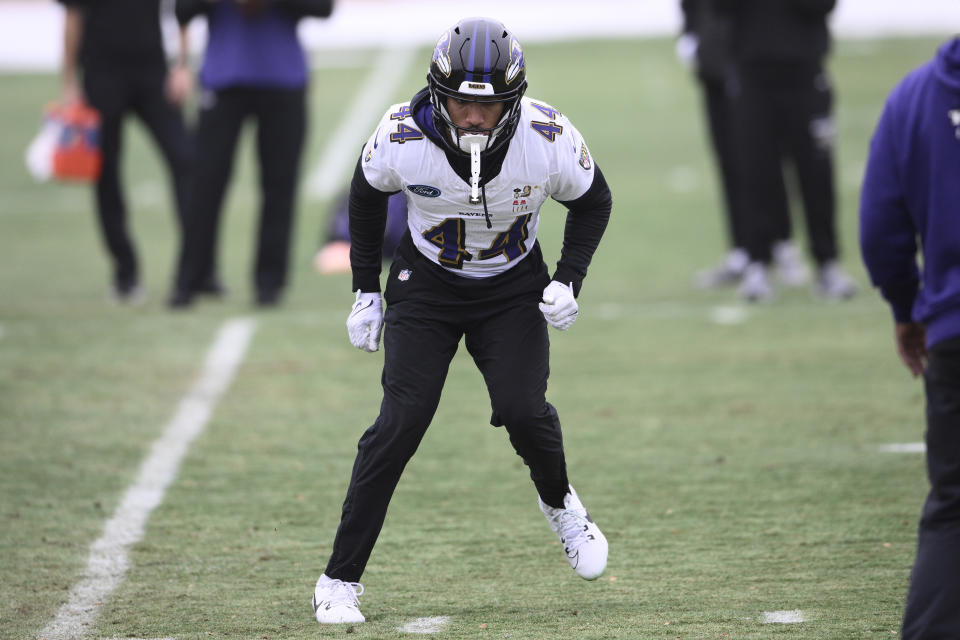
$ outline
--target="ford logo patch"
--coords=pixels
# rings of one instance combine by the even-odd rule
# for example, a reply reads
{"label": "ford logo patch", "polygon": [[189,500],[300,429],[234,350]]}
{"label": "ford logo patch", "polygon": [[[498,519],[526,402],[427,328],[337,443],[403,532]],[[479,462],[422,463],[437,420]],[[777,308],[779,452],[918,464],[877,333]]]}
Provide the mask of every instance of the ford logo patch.
{"label": "ford logo patch", "polygon": [[425,197],[434,198],[440,196],[441,192],[438,188],[426,185],[408,185],[407,189],[414,194]]}

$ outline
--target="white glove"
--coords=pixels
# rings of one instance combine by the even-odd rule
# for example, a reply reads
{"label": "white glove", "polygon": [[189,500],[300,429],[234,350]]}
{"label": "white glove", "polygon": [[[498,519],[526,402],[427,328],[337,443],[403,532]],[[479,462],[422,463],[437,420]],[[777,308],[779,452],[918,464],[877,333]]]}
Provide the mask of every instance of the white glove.
{"label": "white glove", "polygon": [[699,37],[691,33],[683,33],[677,39],[675,43],[675,52],[676,56],[681,63],[689,69],[696,71],[698,66],[697,61],[697,55],[699,47]]}
{"label": "white glove", "polygon": [[547,322],[556,329],[563,331],[567,330],[578,317],[578,305],[574,296],[572,281],[569,285],[556,281],[552,281],[544,290],[542,296],[543,302],[539,304],[539,308],[542,312]]}
{"label": "white glove", "polygon": [[364,293],[358,289],[356,293],[356,300],[346,321],[350,341],[355,347],[368,352],[378,352],[383,323],[382,299],[380,292]]}

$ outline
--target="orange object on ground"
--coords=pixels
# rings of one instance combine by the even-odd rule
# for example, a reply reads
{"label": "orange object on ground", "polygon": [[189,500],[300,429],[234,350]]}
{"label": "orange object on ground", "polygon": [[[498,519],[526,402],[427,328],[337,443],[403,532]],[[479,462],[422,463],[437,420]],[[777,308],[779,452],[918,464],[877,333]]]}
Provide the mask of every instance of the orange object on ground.
{"label": "orange object on ground", "polygon": [[94,182],[99,178],[102,162],[99,140],[100,126],[100,116],[96,110],[81,102],[58,106],[52,108],[51,117],[59,119],[62,124],[62,130],[53,157],[53,177],[59,180],[71,181]]}

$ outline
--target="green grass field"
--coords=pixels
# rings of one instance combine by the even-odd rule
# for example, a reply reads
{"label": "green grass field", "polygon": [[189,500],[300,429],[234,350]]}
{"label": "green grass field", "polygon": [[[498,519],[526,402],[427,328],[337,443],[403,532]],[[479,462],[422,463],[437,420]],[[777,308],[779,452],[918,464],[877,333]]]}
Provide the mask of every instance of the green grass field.
{"label": "green grass field", "polygon": [[[691,287],[692,273],[718,259],[725,247],[716,189],[694,83],[673,57],[672,42],[662,39],[527,46],[531,94],[561,108],[583,132],[614,193],[614,215],[581,294],[581,318],[568,334],[554,333],[550,397],[563,419],[570,477],[611,543],[606,576],[589,584],[574,575],[537,508],[534,489],[502,431],[488,426],[489,404],[480,376],[465,352],[456,357],[435,422],[402,480],[364,579],[364,625],[320,629],[311,616],[310,595],[330,551],[358,437],[377,415],[382,354],[363,354],[350,346],[343,323],[352,301],[349,276],[317,276],[310,264],[330,203],[301,198],[292,287],[284,307],[264,313],[251,308],[249,278],[257,194],[251,140],[246,137],[228,202],[221,248],[229,299],[176,314],[164,308],[176,243],[163,169],[139,125],[130,125],[124,169],[150,302],[136,309],[107,303],[108,268],[93,221],[91,190],[82,186],[34,184],[23,169],[22,154],[57,86],[54,76],[6,76],[0,111],[0,602],[0,638],[34,638],[55,616],[86,567],[89,549],[192,384],[219,327],[233,317],[252,317],[258,326],[246,358],[130,555],[131,567],[84,634],[90,638],[264,639],[333,637],[402,638],[401,626],[421,617],[449,616],[438,637],[515,639],[888,638],[896,636],[915,543],[915,526],[926,487],[922,454],[883,454],[879,445],[922,440],[923,391],[895,358],[890,315],[867,281],[856,248],[856,208],[866,146],[885,96],[903,74],[932,55],[937,40],[841,41],[830,63],[837,91],[840,222],[845,264],[863,287],[860,297],[840,305],[817,301],[808,290],[785,290],[770,304],[748,308],[742,324],[717,323],[716,310],[740,305],[731,291],[703,292]],[[304,171],[312,170],[368,67],[335,66],[317,70],[312,87],[312,123]],[[555,204],[545,210],[540,239],[551,264],[559,254],[563,210]],[[408,98],[423,82],[428,51],[423,62],[383,104]],[[804,623],[765,624],[764,612],[802,610]]]}

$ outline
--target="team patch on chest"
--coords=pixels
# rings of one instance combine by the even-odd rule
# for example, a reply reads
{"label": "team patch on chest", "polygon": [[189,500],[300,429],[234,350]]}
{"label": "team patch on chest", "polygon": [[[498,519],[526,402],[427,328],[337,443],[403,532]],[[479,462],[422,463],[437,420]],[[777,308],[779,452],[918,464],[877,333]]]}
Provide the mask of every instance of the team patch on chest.
{"label": "team patch on chest", "polygon": [[513,188],[513,194],[512,209],[514,213],[520,213],[528,210],[532,202],[531,197],[534,190],[539,190],[539,186],[523,185],[525,186]]}

